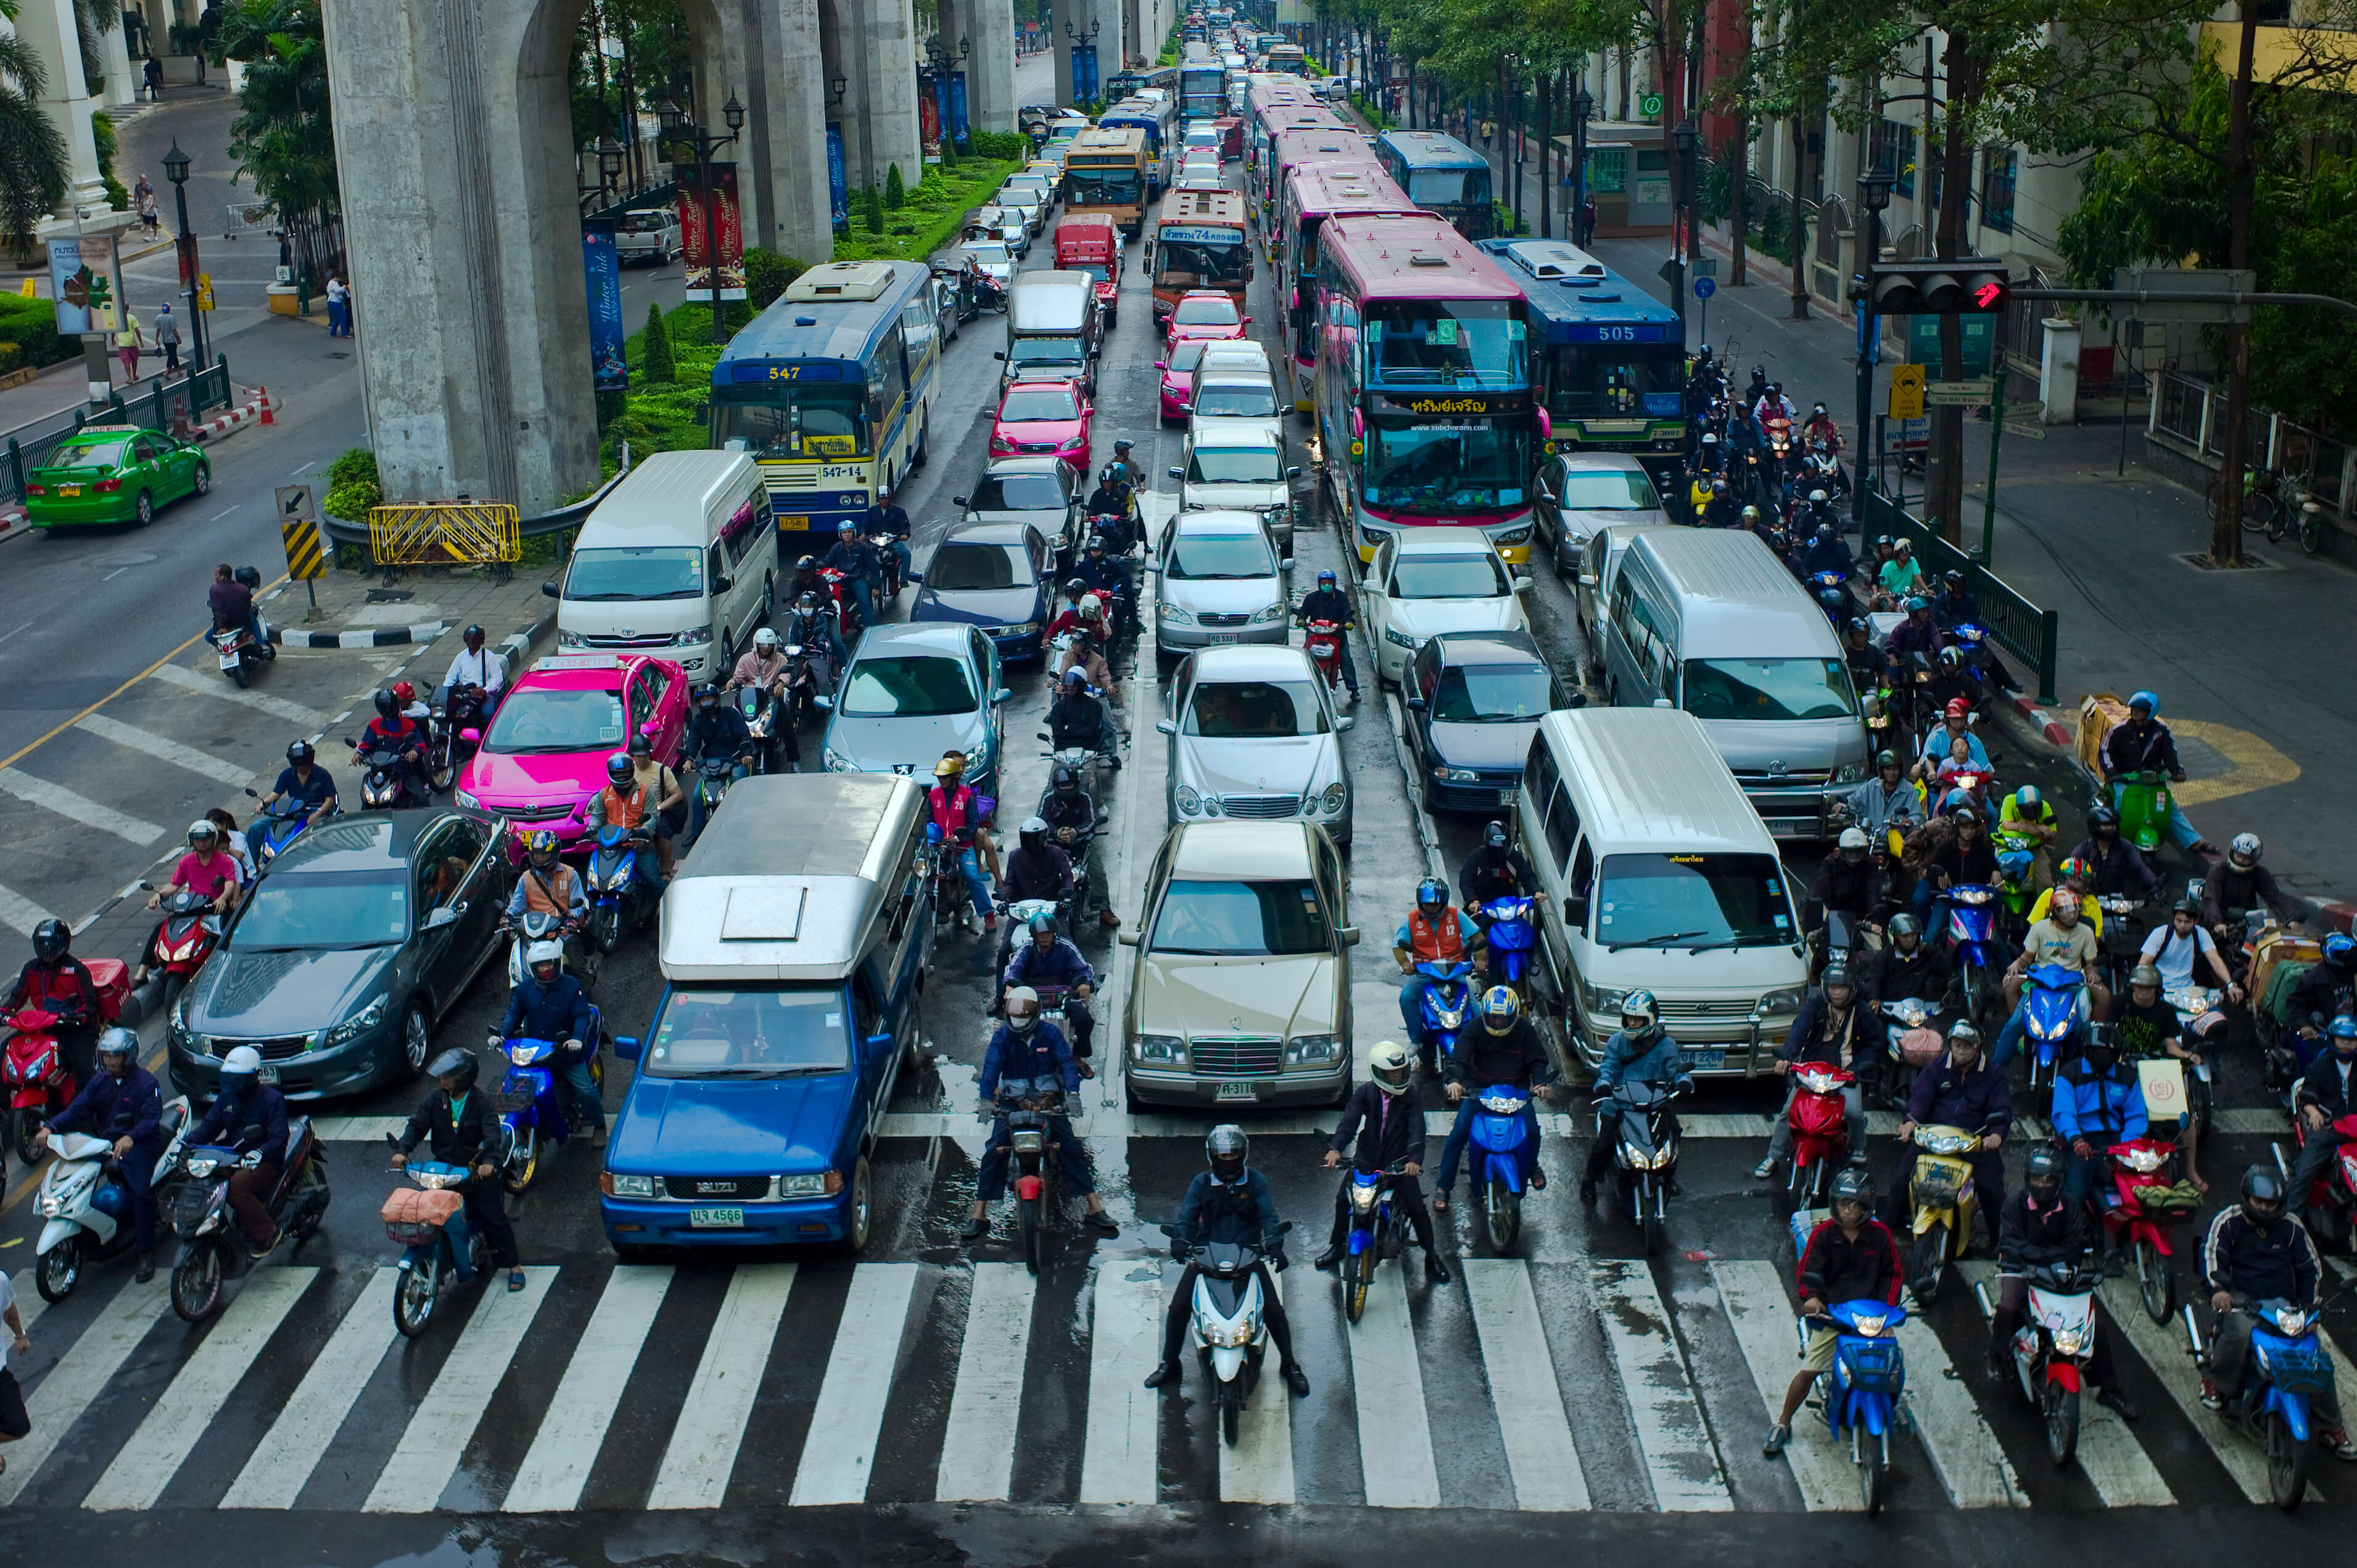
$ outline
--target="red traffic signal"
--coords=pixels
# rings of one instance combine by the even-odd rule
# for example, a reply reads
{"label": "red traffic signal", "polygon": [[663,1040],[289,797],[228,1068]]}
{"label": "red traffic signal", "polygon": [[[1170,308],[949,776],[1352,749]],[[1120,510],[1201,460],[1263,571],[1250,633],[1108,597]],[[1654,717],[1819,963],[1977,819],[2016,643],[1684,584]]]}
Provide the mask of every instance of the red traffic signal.
{"label": "red traffic signal", "polygon": [[1999,308],[2005,301],[2007,291],[2007,280],[2000,277],[1985,278],[1976,284],[1973,291],[1973,297],[1975,309],[1981,312],[1992,312]]}
{"label": "red traffic signal", "polygon": [[1880,315],[1941,314],[1984,314],[2000,310],[2008,303],[2010,279],[2002,263],[1989,258],[1969,257],[1945,261],[1920,261],[1874,267],[1867,280],[1867,293],[1874,313]]}

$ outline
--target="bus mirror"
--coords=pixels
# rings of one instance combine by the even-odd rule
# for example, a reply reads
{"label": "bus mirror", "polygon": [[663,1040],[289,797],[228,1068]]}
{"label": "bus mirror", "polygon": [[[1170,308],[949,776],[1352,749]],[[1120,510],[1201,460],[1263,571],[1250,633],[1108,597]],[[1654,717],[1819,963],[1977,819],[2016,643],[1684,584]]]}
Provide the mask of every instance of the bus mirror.
{"label": "bus mirror", "polygon": [[1543,407],[1538,407],[1534,411],[1537,432],[1541,442],[1551,440],[1553,435],[1551,417],[1547,410]]}

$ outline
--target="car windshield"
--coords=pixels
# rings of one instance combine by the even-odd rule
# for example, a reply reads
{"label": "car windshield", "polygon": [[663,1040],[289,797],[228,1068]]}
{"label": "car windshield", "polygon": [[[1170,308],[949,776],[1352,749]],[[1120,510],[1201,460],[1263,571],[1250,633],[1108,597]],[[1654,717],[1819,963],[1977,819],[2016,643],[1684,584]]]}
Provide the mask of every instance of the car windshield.
{"label": "car windshield", "polygon": [[129,443],[118,440],[93,443],[79,446],[65,447],[58,452],[54,466],[64,468],[84,468],[110,470],[121,465],[125,457]]}
{"label": "car windshield", "polygon": [[1842,718],[1857,714],[1858,708],[1846,665],[1839,659],[1787,658],[1692,660],[1685,662],[1682,706],[1699,719],[1783,721]]}
{"label": "car windshield", "polygon": [[1067,504],[1063,489],[1055,475],[1037,473],[1017,473],[984,477],[971,499],[971,510],[983,512],[1020,511],[1061,511]]}
{"label": "car windshield", "polygon": [[1275,484],[1283,478],[1279,453],[1272,446],[1235,447],[1198,446],[1193,450],[1187,477],[1190,483],[1232,483]]}
{"label": "car windshield", "polygon": [[1446,555],[1403,555],[1394,568],[1390,597],[1404,600],[1501,597],[1511,592],[1511,585],[1493,555],[1485,553]]}
{"label": "car windshield", "polygon": [[937,717],[974,713],[978,705],[976,692],[963,662],[939,654],[881,655],[858,660],[852,666],[838,708],[844,715],[855,717]]}
{"label": "car windshield", "polygon": [[646,1044],[643,1072],[656,1078],[759,1079],[842,1073],[851,1068],[851,1041],[842,993],[838,989],[724,990],[682,987],[671,993]]}
{"label": "car windshield", "polygon": [[989,590],[1032,585],[1035,579],[1027,553],[1017,545],[974,542],[950,542],[939,547],[925,573],[925,585],[938,591]]}
{"label": "car windshield", "polygon": [[1007,350],[1007,362],[1011,365],[1032,364],[1082,365],[1086,358],[1079,340],[1045,338],[1019,338],[1011,342]]}
{"label": "car windshield", "polygon": [[408,936],[410,877],[402,871],[308,875],[280,870],[256,884],[229,939],[228,946],[242,952],[369,948],[397,944]]}
{"label": "car windshield", "polygon": [[481,749],[493,753],[523,755],[610,751],[623,743],[624,719],[619,692],[527,687],[511,693],[500,706]]}
{"label": "car windshield", "polygon": [[1264,538],[1256,533],[1208,534],[1182,533],[1172,544],[1168,564],[1168,576],[1182,580],[1226,580],[1275,576],[1277,566]]}
{"label": "car windshield", "polygon": [[576,550],[571,558],[564,588],[564,598],[577,601],[641,601],[694,598],[703,595],[703,551],[693,546],[648,546]]}
{"label": "car windshield", "polygon": [[1544,664],[1533,663],[1517,665],[1478,665],[1452,667],[1442,671],[1430,701],[1431,717],[1437,723],[1506,723],[1534,720],[1553,707],[1554,689]]}
{"label": "car windshield", "polygon": [[1662,504],[1649,478],[1642,472],[1610,470],[1590,471],[1569,470],[1563,474],[1559,503],[1564,509],[1580,510],[1659,510]]}
{"label": "car windshield", "polygon": [[1228,417],[1269,418],[1277,414],[1275,389],[1266,383],[1226,383],[1202,387],[1193,400],[1191,413],[1200,417]]}
{"label": "car windshield", "polygon": [[1080,417],[1076,394],[1068,386],[1018,386],[1008,392],[1001,405],[998,417],[1003,422],[1071,421]]}
{"label": "car windshield", "polygon": [[1185,718],[1184,734],[1209,739],[1291,737],[1327,734],[1329,727],[1315,690],[1309,682],[1235,681],[1200,683],[1196,687]]}
{"label": "car windshield", "polygon": [[1771,855],[1743,854],[1641,854],[1608,855],[1601,863],[1599,888],[1595,899],[1597,940],[1612,947],[1738,947],[1785,945],[1793,940],[1781,865]]}
{"label": "car windshield", "polygon": [[1012,261],[1006,246],[1003,243],[995,242],[967,243],[962,249],[983,265],[1006,265]]}
{"label": "car windshield", "polygon": [[1331,934],[1312,884],[1308,880],[1233,881],[1173,880],[1162,902],[1147,945],[1156,952],[1215,956],[1323,954],[1331,950]]}
{"label": "car windshield", "polygon": [[1179,372],[1191,372],[1200,361],[1208,344],[1202,339],[1187,339],[1173,345],[1166,364],[1168,371]]}
{"label": "car windshield", "polygon": [[1183,326],[1197,325],[1233,326],[1240,323],[1241,316],[1233,302],[1224,295],[1182,298],[1174,309],[1172,319],[1175,324]]}

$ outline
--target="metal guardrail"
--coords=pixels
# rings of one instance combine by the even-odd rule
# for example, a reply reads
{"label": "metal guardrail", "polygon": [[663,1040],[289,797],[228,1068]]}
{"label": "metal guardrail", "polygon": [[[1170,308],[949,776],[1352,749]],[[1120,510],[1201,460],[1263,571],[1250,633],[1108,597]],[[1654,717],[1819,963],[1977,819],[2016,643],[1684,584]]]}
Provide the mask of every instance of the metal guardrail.
{"label": "metal guardrail", "polygon": [[2057,611],[2040,608],[1926,524],[1908,513],[1878,490],[1867,497],[1867,535],[1904,536],[1912,542],[1915,558],[1927,581],[1938,579],[1950,570],[1961,572],[1978,602],[1991,637],[2002,648],[2024,661],[2036,674],[2039,703],[2050,705],[2057,701],[2056,678],[2059,618]]}
{"label": "metal guardrail", "polygon": [[31,423],[0,437],[0,502],[21,502],[25,497],[25,475],[47,463],[59,444],[91,424],[129,424],[172,433],[175,429],[174,413],[180,413],[193,423],[209,408],[227,405],[233,395],[225,357],[218,357],[213,366],[168,382],[159,376],[127,399],[120,392],[111,394],[105,408],[94,414],[87,409],[76,409]]}

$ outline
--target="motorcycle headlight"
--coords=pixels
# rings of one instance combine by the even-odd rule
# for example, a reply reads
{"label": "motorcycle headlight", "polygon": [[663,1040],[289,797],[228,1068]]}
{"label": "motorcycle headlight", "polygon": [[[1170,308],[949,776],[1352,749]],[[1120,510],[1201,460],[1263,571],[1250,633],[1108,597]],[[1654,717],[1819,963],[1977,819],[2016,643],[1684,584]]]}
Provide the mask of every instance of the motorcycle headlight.
{"label": "motorcycle headlight", "polygon": [[317,1038],[320,1047],[331,1047],[350,1041],[381,1023],[386,1015],[391,999],[389,993],[380,995],[354,1015],[320,1032]]}
{"label": "motorcycle headlight", "polygon": [[1352,1207],[1359,1209],[1371,1209],[1376,1201],[1378,1187],[1372,1184],[1360,1184],[1354,1182],[1351,1188],[1351,1199]]}
{"label": "motorcycle headlight", "polygon": [[1285,1058],[1287,1065],[1329,1064],[1341,1058],[1341,1042],[1337,1035],[1329,1033],[1296,1036],[1288,1041]]}
{"label": "motorcycle headlight", "polygon": [[2306,1332],[2309,1320],[2309,1315],[2299,1311],[2285,1311],[2278,1315],[2277,1326],[2284,1335],[2290,1337],[2298,1337]]}
{"label": "motorcycle headlight", "polygon": [[188,1176],[198,1180],[204,1180],[211,1176],[219,1165],[218,1159],[211,1156],[199,1156],[188,1159],[185,1166]]}
{"label": "motorcycle headlight", "polygon": [[478,798],[464,790],[458,790],[454,793],[455,803],[460,808],[467,810],[481,810],[481,802]]}
{"label": "motorcycle headlight", "polygon": [[1859,1315],[1853,1318],[1853,1326],[1856,1332],[1864,1337],[1871,1337],[1882,1334],[1888,1317],[1878,1315],[1874,1316]]}
{"label": "motorcycle headlight", "polygon": [[1286,608],[1280,605],[1270,605],[1254,612],[1251,618],[1252,624],[1266,624],[1280,621],[1286,618]]}
{"label": "motorcycle headlight", "polygon": [[1141,1062],[1163,1064],[1182,1064],[1187,1058],[1186,1047],[1181,1037],[1169,1035],[1142,1034],[1133,1042],[1133,1054]]}
{"label": "motorcycle headlight", "polygon": [[1174,789],[1174,800],[1180,814],[1190,817],[1201,814],[1202,809],[1201,798],[1192,788],[1182,785]]}
{"label": "motorcycle headlight", "polygon": [[45,1189],[37,1194],[35,1204],[36,1211],[46,1219],[59,1218],[65,1210],[66,1205],[63,1195]]}
{"label": "motorcycle headlight", "polygon": [[1383,640],[1392,645],[1412,650],[1420,646],[1419,640],[1415,638],[1387,626],[1383,631]]}
{"label": "motorcycle headlight", "polygon": [[1160,619],[1173,626],[1191,626],[1195,624],[1195,618],[1190,612],[1168,601],[1157,601],[1157,613]]}
{"label": "motorcycle headlight", "polygon": [[654,1196],[654,1179],[652,1176],[608,1173],[607,1185],[612,1196],[619,1197],[651,1199]]}
{"label": "motorcycle headlight", "polygon": [[823,750],[823,764],[825,770],[831,772],[845,773],[859,771],[852,760],[834,750],[832,746],[824,746]]}
{"label": "motorcycle headlight", "polygon": [[2057,1355],[2077,1359],[2085,1349],[2086,1337],[2082,1330],[2075,1328],[2056,1328],[2050,1331],[2052,1348]]}
{"label": "motorcycle headlight", "polygon": [[1334,815],[1340,813],[1344,808],[1348,800],[1347,787],[1339,781],[1329,786],[1319,798],[1318,809],[1322,815]]}

